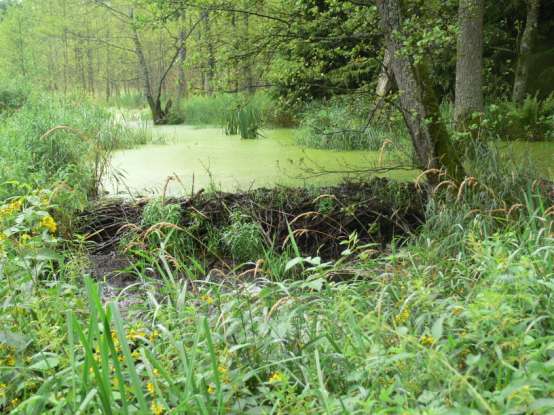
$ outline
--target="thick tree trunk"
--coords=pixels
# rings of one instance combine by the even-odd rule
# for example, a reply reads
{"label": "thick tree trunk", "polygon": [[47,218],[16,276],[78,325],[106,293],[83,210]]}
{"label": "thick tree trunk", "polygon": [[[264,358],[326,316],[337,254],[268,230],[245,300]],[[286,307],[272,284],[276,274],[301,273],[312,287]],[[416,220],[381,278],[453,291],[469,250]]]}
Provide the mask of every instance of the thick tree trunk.
{"label": "thick tree trunk", "polygon": [[483,30],[484,0],[459,0],[459,32],[457,42],[457,53],[455,99],[455,121],[458,129],[465,129],[468,121],[473,113],[483,111],[483,94],[482,90],[483,78]]}
{"label": "thick tree trunk", "polygon": [[540,4],[540,0],[527,0],[527,16],[525,28],[521,38],[513,88],[512,100],[516,103],[521,103],[525,98],[527,94],[527,87],[530,61],[530,57],[532,53],[538,29],[538,24]]}
{"label": "thick tree trunk", "polygon": [[[418,167],[425,170],[430,169],[445,169],[450,176],[460,180],[463,175],[463,168],[456,152],[450,142],[446,128],[440,118],[439,107],[428,75],[422,65],[416,68],[407,55],[402,53],[402,41],[400,37],[402,33],[400,0],[377,0],[380,17],[380,23],[385,35],[386,44],[391,60],[391,66],[399,92],[400,100],[400,106],[414,146]],[[436,174],[427,175],[432,183],[436,183],[439,178]]]}

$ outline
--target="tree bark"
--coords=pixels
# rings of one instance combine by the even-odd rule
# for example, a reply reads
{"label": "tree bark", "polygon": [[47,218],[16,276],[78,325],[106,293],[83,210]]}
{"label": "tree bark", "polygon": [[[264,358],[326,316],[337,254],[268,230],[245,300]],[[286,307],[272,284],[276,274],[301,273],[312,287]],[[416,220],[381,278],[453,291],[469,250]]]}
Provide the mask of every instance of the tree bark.
{"label": "tree bark", "polygon": [[[377,0],[381,27],[385,36],[386,47],[390,55],[392,71],[399,91],[400,107],[414,146],[418,167],[424,170],[431,169],[438,170],[445,169],[450,176],[460,180],[463,176],[463,169],[457,153],[451,144],[446,128],[440,118],[439,107],[435,94],[425,67],[421,64],[417,67],[412,63],[407,55],[402,52],[402,41],[400,37],[402,33],[400,0]],[[431,174],[427,176],[432,184],[439,180],[438,174]]]}
{"label": "tree bark", "polygon": [[207,71],[204,78],[204,89],[205,93],[209,96],[213,95],[214,88],[213,84],[213,80],[215,75],[215,63],[214,48],[211,30],[211,24],[209,11],[205,9],[202,12],[202,19],[204,24],[204,28],[207,50]]}
{"label": "tree bark", "polygon": [[527,94],[527,89],[530,61],[530,57],[532,53],[538,29],[538,25],[540,4],[540,0],[527,0],[527,16],[525,28],[521,38],[513,88],[512,99],[515,103],[521,103],[525,98]]}
{"label": "tree bark", "polygon": [[457,42],[457,53],[455,99],[455,120],[457,128],[462,130],[466,128],[466,124],[473,113],[483,111],[483,94],[482,90],[483,80],[483,34],[484,0],[459,0],[459,12],[458,16],[459,26],[459,32]]}
{"label": "tree bark", "polygon": [[149,106],[152,116],[154,124],[163,124],[165,120],[166,114],[162,109],[160,96],[155,97],[152,90],[150,74],[140,38],[136,28],[133,28],[133,40],[135,47],[135,52],[137,57],[143,85],[143,92]]}
{"label": "tree bark", "polygon": [[179,20],[180,27],[178,49],[179,47],[178,56],[178,84],[177,97],[178,101],[187,95],[187,85],[184,67],[186,58],[186,35],[184,25],[185,18],[184,13],[180,15]]}

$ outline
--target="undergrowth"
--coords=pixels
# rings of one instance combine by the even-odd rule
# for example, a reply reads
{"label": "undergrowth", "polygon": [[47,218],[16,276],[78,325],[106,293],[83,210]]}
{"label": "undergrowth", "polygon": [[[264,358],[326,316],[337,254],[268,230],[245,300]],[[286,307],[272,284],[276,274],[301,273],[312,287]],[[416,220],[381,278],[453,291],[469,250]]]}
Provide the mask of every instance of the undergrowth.
{"label": "undergrowth", "polygon": [[[317,257],[301,257],[292,231],[281,254],[268,248],[257,222],[237,211],[223,233],[214,233],[203,246],[205,250],[227,249],[240,261],[255,262],[255,269],[231,265],[222,279],[212,278],[223,273],[200,260],[190,241],[200,232],[213,232],[201,213],[191,213],[183,220],[181,206],[158,198],[146,205],[140,230],[130,228],[125,249],[136,256],[131,268],[138,282],[109,297],[102,282],[91,279],[83,237],[72,233],[71,221],[62,221],[67,209],[56,200],[62,186],[67,194],[87,189],[91,175],[87,140],[77,141],[71,131],[60,130],[59,142],[40,138],[48,129],[70,118],[84,134],[109,142],[112,136],[99,130],[95,121],[104,119],[82,106],[69,107],[38,102],[14,115],[4,133],[21,160],[21,167],[4,149],[2,157],[12,164],[19,180],[28,179],[30,186],[13,181],[2,185],[0,208],[0,406],[3,413],[22,414],[62,413],[81,414],[222,414],[226,413],[471,414],[550,414],[554,409],[554,266],[553,209],[543,182],[503,160],[493,147],[481,148],[482,158],[467,164],[468,179],[458,185],[445,180],[433,190],[424,227],[409,240],[395,241],[380,255],[368,254],[373,247],[360,244],[354,233],[344,242],[342,257],[328,263]],[[80,174],[86,186],[63,175],[70,167]],[[332,202],[321,202],[318,207],[323,215],[337,208]],[[27,155],[22,149],[33,144]]]}
{"label": "undergrowth", "polygon": [[[409,141],[406,131],[397,113],[385,114],[379,114],[368,123],[367,114],[362,114],[358,106],[362,104],[358,102],[346,103],[342,100],[320,103],[313,103],[304,111],[299,131],[295,134],[297,143],[304,146],[316,148],[338,150],[364,150],[377,151],[385,147],[403,152]],[[364,110],[368,104],[363,104]]]}

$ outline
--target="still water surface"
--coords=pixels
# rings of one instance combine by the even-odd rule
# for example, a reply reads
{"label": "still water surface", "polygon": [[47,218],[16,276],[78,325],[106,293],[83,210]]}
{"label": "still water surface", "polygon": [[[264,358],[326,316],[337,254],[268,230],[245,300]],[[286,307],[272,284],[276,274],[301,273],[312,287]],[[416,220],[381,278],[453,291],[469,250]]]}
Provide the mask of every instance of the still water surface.
{"label": "still water surface", "polygon": [[[334,184],[348,177],[369,177],[368,173],[359,174],[359,170],[382,166],[394,166],[400,164],[401,155],[389,152],[367,151],[339,151],[301,148],[294,143],[295,129],[264,130],[262,140],[242,140],[237,136],[226,136],[220,128],[200,128],[182,125],[173,126],[150,127],[153,135],[165,138],[166,144],[153,144],[116,152],[112,161],[112,174],[105,184],[110,194],[160,194],[171,176],[179,178],[168,182],[166,193],[176,195],[211,186],[227,191],[278,185],[292,185],[297,186]],[[554,143],[512,143],[502,144],[503,152],[522,162],[530,158],[533,165],[545,176],[554,178]],[[400,180],[413,180],[418,174],[412,170],[394,170],[382,175]],[[323,171],[334,173],[321,175],[314,173]],[[358,173],[347,173],[354,170]]]}

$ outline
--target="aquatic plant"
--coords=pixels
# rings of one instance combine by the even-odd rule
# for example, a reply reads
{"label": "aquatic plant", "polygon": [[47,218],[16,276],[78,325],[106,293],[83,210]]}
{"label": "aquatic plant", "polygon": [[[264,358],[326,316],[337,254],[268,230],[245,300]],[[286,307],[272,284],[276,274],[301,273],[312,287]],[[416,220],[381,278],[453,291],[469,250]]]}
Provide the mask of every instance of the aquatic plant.
{"label": "aquatic plant", "polygon": [[227,135],[235,135],[240,134],[241,138],[246,139],[255,139],[259,137],[259,130],[261,127],[261,119],[258,111],[249,104],[244,106],[240,106],[234,110],[228,112],[227,114],[225,126],[224,130]]}

